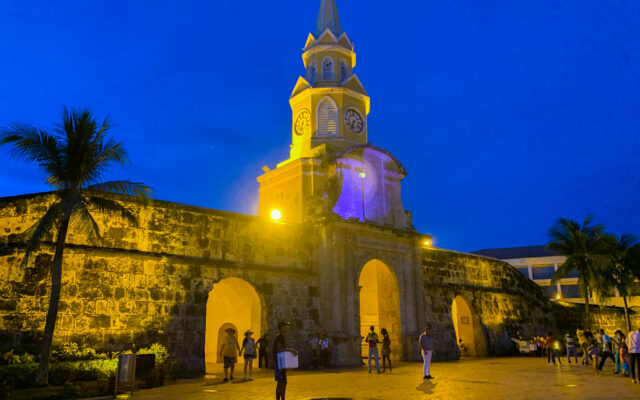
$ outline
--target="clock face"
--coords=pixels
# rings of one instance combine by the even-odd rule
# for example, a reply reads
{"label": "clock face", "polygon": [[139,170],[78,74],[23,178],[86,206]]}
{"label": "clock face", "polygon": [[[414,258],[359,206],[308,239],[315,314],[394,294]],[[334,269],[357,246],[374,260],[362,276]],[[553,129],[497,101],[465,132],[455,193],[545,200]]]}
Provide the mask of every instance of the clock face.
{"label": "clock face", "polygon": [[295,121],[294,126],[294,130],[297,135],[303,135],[309,132],[311,124],[310,114],[308,110],[302,110],[298,115]]}
{"label": "clock face", "polygon": [[362,116],[359,112],[354,109],[348,109],[345,113],[344,119],[346,127],[354,134],[359,134],[363,132],[364,128],[364,120]]}

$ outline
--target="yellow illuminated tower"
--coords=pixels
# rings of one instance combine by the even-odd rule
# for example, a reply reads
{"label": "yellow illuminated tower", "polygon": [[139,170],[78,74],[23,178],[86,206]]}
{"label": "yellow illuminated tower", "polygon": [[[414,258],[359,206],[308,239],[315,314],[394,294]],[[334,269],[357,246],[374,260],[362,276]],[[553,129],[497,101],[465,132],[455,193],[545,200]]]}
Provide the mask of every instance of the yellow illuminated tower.
{"label": "yellow illuminated tower", "polygon": [[280,214],[285,222],[301,222],[313,215],[336,215],[349,220],[357,219],[364,222],[407,228],[412,226],[400,201],[400,182],[406,174],[401,164],[388,152],[369,144],[367,118],[370,107],[370,98],[354,71],[356,57],[352,42],[342,28],[334,0],[322,0],[315,32],[308,35],[302,55],[305,74],[298,78],[289,100],[292,112],[291,146],[289,159],[279,163],[276,169],[264,168],[265,173],[257,178],[260,184],[259,215],[266,216]]}
{"label": "yellow illuminated tower", "polygon": [[314,157],[354,145],[367,142],[367,126],[366,122],[370,101],[366,91],[353,70],[356,63],[356,56],[351,42],[346,33],[342,31],[335,0],[322,0],[315,34],[309,34],[303,50],[302,58],[307,75],[299,77],[289,100],[292,111],[292,146],[290,154],[290,161],[303,157]]}

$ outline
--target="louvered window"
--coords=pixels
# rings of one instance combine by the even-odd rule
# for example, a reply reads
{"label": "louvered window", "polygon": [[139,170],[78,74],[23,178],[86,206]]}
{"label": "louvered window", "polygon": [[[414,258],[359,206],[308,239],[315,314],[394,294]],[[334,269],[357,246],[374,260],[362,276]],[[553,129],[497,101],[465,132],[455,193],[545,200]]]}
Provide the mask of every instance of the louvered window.
{"label": "louvered window", "polygon": [[321,136],[337,135],[338,112],[336,103],[329,97],[324,97],[326,98],[322,99],[318,106],[318,135]]}
{"label": "louvered window", "polygon": [[316,65],[315,60],[310,63],[308,73],[308,78],[311,83],[315,82],[316,80]]}
{"label": "louvered window", "polygon": [[322,64],[322,79],[325,80],[333,80],[334,78],[334,63],[332,58],[328,56],[323,59]]}
{"label": "louvered window", "polygon": [[341,60],[340,65],[340,75],[341,81],[343,81],[348,78],[348,70],[346,62],[343,60]]}

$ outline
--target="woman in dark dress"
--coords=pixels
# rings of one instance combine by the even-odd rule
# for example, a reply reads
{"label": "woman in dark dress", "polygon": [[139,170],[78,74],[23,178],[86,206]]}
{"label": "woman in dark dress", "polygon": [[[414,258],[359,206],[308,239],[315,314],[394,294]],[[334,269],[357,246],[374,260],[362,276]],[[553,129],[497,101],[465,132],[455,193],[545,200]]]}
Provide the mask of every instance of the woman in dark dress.
{"label": "woman in dark dress", "polygon": [[385,360],[388,361],[390,373],[392,370],[390,356],[391,351],[390,344],[390,340],[389,335],[386,329],[381,329],[381,333],[383,337],[382,344],[382,356],[383,372],[387,371],[386,370],[385,365],[386,365]]}

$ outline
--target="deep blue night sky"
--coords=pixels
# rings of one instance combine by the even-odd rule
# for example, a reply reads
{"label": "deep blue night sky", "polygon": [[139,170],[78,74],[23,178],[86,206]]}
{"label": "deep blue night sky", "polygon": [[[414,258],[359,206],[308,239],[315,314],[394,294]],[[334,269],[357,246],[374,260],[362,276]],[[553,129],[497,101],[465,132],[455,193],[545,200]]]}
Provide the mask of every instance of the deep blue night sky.
{"label": "deep blue night sky", "polygon": [[[399,2],[373,0],[337,0],[343,27],[357,47],[356,72],[370,94],[369,141],[394,153],[409,171],[403,185],[404,206],[413,212],[415,225],[422,232],[435,235],[436,245],[461,251],[546,243],[548,229],[559,216],[581,219],[591,212],[614,233],[640,233],[640,4],[637,0],[593,1],[414,0]],[[108,114],[116,124],[112,132],[126,143],[133,164],[127,169],[114,169],[112,175],[151,184],[158,199],[249,213],[257,211],[257,177],[265,164],[271,167],[288,157],[291,116],[288,99],[297,77],[304,73],[300,54],[308,33],[314,30],[320,0],[288,1],[10,1],[0,1],[0,124],[21,120],[48,129],[61,117],[62,106],[89,107],[101,118]],[[0,197],[48,190],[39,169],[10,159],[6,149],[0,149]]]}

